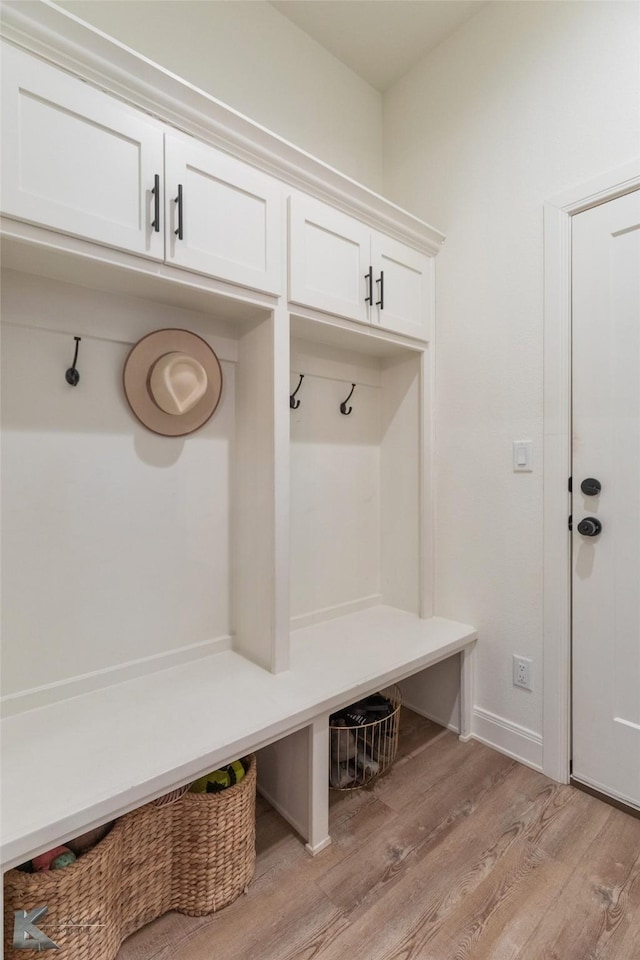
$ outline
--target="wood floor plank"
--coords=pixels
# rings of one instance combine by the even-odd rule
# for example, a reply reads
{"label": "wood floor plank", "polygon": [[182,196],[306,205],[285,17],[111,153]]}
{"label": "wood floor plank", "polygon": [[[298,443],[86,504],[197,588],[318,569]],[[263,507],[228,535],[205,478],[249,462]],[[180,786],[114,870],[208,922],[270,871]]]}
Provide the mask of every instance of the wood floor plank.
{"label": "wood floor plank", "polygon": [[341,917],[340,913],[314,882],[293,885],[281,882],[270,873],[254,883],[246,894],[216,916],[215,921],[202,928],[186,947],[175,952],[172,960],[209,960],[216,955],[229,960],[244,960],[258,956],[263,960],[282,960],[287,954],[300,955],[306,943]]}
{"label": "wood floor plank", "polygon": [[291,867],[294,862],[304,859],[307,855],[298,837],[284,820],[268,803],[258,796],[256,806],[256,869],[254,881],[284,863]]}
{"label": "wood floor plank", "polygon": [[[518,960],[555,960],[569,955],[589,959],[601,956],[625,920],[624,904],[633,883],[640,842],[640,821],[612,808],[611,813],[597,837],[577,863],[561,897],[541,920],[518,956]],[[636,955],[624,960],[638,960],[640,949],[639,943]]]}
{"label": "wood floor plank", "polygon": [[[523,793],[522,788],[533,772],[517,764],[506,780],[496,782],[492,790],[485,792],[473,809],[473,816],[464,818],[438,843],[419,856],[408,859],[386,877],[384,883],[377,883],[367,895],[349,910],[350,926],[332,948],[319,954],[322,960],[337,960],[347,955],[353,960],[371,960],[369,932],[376,929],[376,957],[410,960],[421,957],[425,944],[438,934],[450,913],[462,903],[494,868],[499,860],[519,838],[531,819],[531,802]],[[496,803],[498,795],[504,800],[503,805]]]}
{"label": "wood floor plank", "polygon": [[[439,936],[432,941],[424,955],[424,960],[439,960],[443,956],[452,956],[459,960],[514,960],[537,926],[541,917],[547,913],[560,897],[576,866],[603,827],[611,811],[604,806],[592,813],[589,821],[583,824],[580,798],[574,803],[575,791],[569,791],[570,800],[563,807],[557,818],[573,837],[563,860],[554,859],[543,845],[531,843],[531,830],[524,830],[521,839],[491,874],[448,920]],[[581,830],[571,833],[567,811],[572,811],[574,825],[580,824]],[[547,818],[547,829],[552,830],[556,825]]]}
{"label": "wood floor plank", "polygon": [[389,774],[382,777],[371,786],[375,794],[391,808],[399,812],[409,809],[423,798],[426,792],[437,789],[439,783],[449,781],[461,767],[465,767],[473,758],[485,756],[487,748],[477,742],[462,743],[453,735],[443,730],[439,736],[431,739],[422,749],[413,751],[394,764]]}
{"label": "wood floor plank", "polygon": [[[406,960],[426,957],[441,958],[447,956],[462,958],[482,956],[487,925],[494,911],[508,904],[512,887],[526,883],[533,887],[545,873],[539,868],[550,860],[543,849],[532,844],[531,837],[551,828],[554,818],[551,810],[556,793],[547,780],[529,772],[524,792],[529,797],[524,806],[519,802],[509,804],[505,812],[510,821],[495,843],[478,856],[471,845],[465,845],[471,861],[467,869],[463,864],[454,883],[444,896],[432,900],[424,916],[408,920],[407,933],[395,947],[383,954],[384,960]],[[533,796],[527,787],[537,781],[543,786]],[[504,790],[500,799],[507,800]],[[465,917],[469,906],[472,913]],[[523,777],[523,767],[517,773]]]}
{"label": "wood floor plank", "polygon": [[622,921],[618,928],[605,946],[601,946],[598,960],[637,960],[640,955],[640,855],[620,893],[619,903],[623,916]]}
{"label": "wood floor plank", "polygon": [[401,762],[405,757],[415,755],[422,751],[433,739],[442,735],[444,731],[440,725],[409,710],[405,707],[401,707],[399,724],[402,735],[399,741],[396,763]]}
{"label": "wood floor plank", "polygon": [[411,811],[371,836],[363,851],[356,851],[319,880],[320,886],[340,909],[351,912],[360,904],[371,901],[383,893],[418,860],[438,848],[459,823],[468,819],[487,795],[501,785],[513,769],[513,763],[506,758],[497,756],[485,757],[482,752],[471,749],[466,764],[459,764],[448,782],[438,779],[432,790],[426,790],[422,798],[412,804]]}
{"label": "wood floor plank", "polygon": [[640,960],[640,822],[569,786],[560,785],[478,743],[461,744],[455,736],[414,715],[405,714],[398,760],[389,774],[364,791],[330,794],[331,845],[315,858],[309,857],[297,836],[261,797],[257,803],[257,870],[248,893],[217,915],[198,919],[169,914],[127,940],[117,960],[387,960]]}

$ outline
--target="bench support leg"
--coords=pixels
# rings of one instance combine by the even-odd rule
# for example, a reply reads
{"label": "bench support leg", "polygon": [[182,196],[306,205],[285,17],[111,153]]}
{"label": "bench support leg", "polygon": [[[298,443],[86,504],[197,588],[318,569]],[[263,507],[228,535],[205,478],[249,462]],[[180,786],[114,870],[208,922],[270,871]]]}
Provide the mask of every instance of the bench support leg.
{"label": "bench support leg", "polygon": [[306,850],[314,856],[330,844],[329,827],[329,723],[328,715],[315,719],[308,729],[309,735],[309,828]]}
{"label": "bench support leg", "polygon": [[261,749],[258,758],[258,790],[265,798],[304,839],[306,849],[314,856],[330,843],[328,826],[329,756],[329,733],[328,716],[324,715],[298,730]]}
{"label": "bench support leg", "polygon": [[475,649],[475,642],[460,653],[460,730],[459,739],[467,743],[472,738],[472,719],[474,688],[474,678],[473,674]]}

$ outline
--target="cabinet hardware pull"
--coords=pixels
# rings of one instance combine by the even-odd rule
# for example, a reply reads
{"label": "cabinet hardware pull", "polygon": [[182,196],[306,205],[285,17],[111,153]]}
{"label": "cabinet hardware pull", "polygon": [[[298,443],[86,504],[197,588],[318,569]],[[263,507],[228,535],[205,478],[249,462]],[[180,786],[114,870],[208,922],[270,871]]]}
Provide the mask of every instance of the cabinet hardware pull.
{"label": "cabinet hardware pull", "polygon": [[340,405],[340,411],[344,416],[351,414],[353,408],[351,406],[347,408],[347,404],[353,393],[357,384],[352,383],[352,388],[349,394],[345,400]]}
{"label": "cabinet hardware pull", "polygon": [[382,311],[384,308],[384,273],[381,269],[380,276],[375,283],[380,283],[380,299],[376,301],[376,303]]}
{"label": "cabinet hardware pull", "polygon": [[178,184],[178,194],[174,201],[178,206],[177,213],[178,211],[178,227],[174,232],[181,241],[183,238],[183,189],[182,184]]}
{"label": "cabinet hardware pull", "polygon": [[301,387],[302,381],[304,378],[304,374],[300,374],[298,384],[294,392],[290,396],[290,409],[298,409],[300,405],[301,401],[295,399],[296,395]]}
{"label": "cabinet hardware pull", "polygon": [[151,192],[154,196],[154,219],[151,224],[151,225],[155,232],[160,232],[160,178],[157,173],[154,177],[154,186]]}
{"label": "cabinet hardware pull", "polygon": [[367,274],[365,274],[365,280],[368,281],[368,296],[365,296],[365,302],[373,306],[373,277],[372,266],[370,266]]}

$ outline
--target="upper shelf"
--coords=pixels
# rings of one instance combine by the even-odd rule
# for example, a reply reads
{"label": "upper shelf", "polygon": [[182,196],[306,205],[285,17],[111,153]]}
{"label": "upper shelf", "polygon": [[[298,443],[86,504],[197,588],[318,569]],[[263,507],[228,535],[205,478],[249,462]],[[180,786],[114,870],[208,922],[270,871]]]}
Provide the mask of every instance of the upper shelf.
{"label": "upper shelf", "polygon": [[[5,867],[15,865],[95,825],[120,815],[207,771],[287,735],[317,717],[390,683],[397,681],[469,647],[477,637],[473,627],[440,618],[423,619],[383,605],[293,632],[291,670],[272,675],[230,650],[2,720],[2,861]],[[34,774],[44,789],[33,790]]]}
{"label": "upper shelf", "polygon": [[4,268],[70,283],[94,290],[113,292],[183,309],[216,314],[222,319],[237,323],[259,321],[273,311],[273,298],[223,281],[100,245],[86,240],[62,234],[31,224],[0,217],[0,260]]}
{"label": "upper shelf", "polygon": [[253,165],[285,182],[327,202],[391,236],[432,254],[437,253],[445,236],[433,227],[280,137],[203,91],[47,0],[25,3],[20,0],[6,0],[2,3],[0,25],[5,38],[158,118]]}

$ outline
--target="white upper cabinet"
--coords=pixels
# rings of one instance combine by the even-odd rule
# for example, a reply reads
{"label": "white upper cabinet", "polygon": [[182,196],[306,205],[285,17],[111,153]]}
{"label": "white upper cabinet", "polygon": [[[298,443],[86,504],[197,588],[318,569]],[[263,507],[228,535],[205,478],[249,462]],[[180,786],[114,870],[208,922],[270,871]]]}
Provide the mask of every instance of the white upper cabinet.
{"label": "white upper cabinet", "polygon": [[[213,143],[230,143],[229,153],[199,139],[191,127],[196,116],[199,131],[211,111],[224,108],[190,89],[183,111],[176,119],[175,104],[183,90],[169,94],[166,116],[181,128],[165,123],[161,104],[150,113],[2,40],[2,161],[0,211],[6,218],[103,245],[216,280],[274,296],[285,294],[284,243],[285,197],[289,198],[289,244],[288,301],[425,342],[431,335],[433,287],[433,256],[443,235],[355,184],[334,183],[336,202],[356,214],[350,215],[287,184],[291,176],[304,183],[306,156],[288,156],[293,148],[270,140],[266,131],[255,130],[260,143],[257,158],[247,161],[246,130],[238,132],[242,159],[234,148],[233,134],[226,134],[225,122],[244,125],[249,122],[229,111],[211,119],[210,135]],[[135,71],[117,90],[127,90],[136,104]],[[273,177],[272,152],[281,149],[287,154]],[[318,175],[315,165],[309,175],[312,190],[317,189]],[[35,230],[29,230],[31,242],[48,244]],[[163,75],[157,82],[174,84],[172,79]],[[144,82],[144,103],[148,105],[148,84]],[[195,282],[182,273],[186,285]],[[340,174],[323,170],[332,179]]]}
{"label": "white upper cabinet", "polygon": [[84,82],[4,43],[1,69],[3,125],[16,134],[2,137],[2,214],[160,261],[274,295],[282,291],[282,190],[279,182],[242,162],[191,137],[167,134],[167,126]]}
{"label": "white upper cabinet", "polygon": [[371,322],[383,328],[423,340],[431,339],[434,281],[434,260],[396,240],[374,231],[372,235],[372,259],[374,292]]}
{"label": "white upper cabinet", "polygon": [[83,82],[4,43],[2,55],[2,111],[3,117],[1,201],[2,214],[159,260],[164,258],[164,236],[154,228],[156,176],[161,184],[163,167],[163,125]]}
{"label": "white upper cabinet", "polygon": [[282,192],[279,182],[240,161],[192,138],[165,135],[165,174],[166,179],[165,218],[167,229],[166,259],[168,263],[272,294],[280,294],[282,286],[281,270]]}
{"label": "white upper cabinet", "polygon": [[423,340],[430,339],[433,289],[433,260],[415,249],[371,229],[361,222],[315,199],[296,194],[289,200],[289,298],[291,302]]}
{"label": "white upper cabinet", "polygon": [[289,199],[289,301],[362,322],[369,322],[366,277],[370,262],[370,229],[360,222],[323,203],[307,197],[295,195]]}

